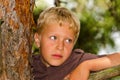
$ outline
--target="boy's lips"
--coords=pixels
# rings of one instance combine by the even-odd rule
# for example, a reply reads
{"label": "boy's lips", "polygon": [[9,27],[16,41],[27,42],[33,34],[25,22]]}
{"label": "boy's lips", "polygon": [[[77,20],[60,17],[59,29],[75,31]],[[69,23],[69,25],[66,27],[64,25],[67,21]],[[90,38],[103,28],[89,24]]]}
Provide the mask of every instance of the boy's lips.
{"label": "boy's lips", "polygon": [[52,56],[57,59],[59,59],[63,57],[62,55],[58,54],[53,54]]}

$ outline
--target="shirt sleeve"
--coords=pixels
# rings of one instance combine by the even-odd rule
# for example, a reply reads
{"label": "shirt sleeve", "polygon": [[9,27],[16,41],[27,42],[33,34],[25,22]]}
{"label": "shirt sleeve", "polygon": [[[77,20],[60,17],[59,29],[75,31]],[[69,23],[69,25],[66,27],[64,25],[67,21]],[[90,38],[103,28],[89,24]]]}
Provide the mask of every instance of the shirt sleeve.
{"label": "shirt sleeve", "polygon": [[84,61],[87,60],[99,58],[99,56],[94,54],[88,53],[83,53],[81,60],[82,63]]}
{"label": "shirt sleeve", "polygon": [[77,63],[79,64],[80,63],[86,60],[94,59],[99,58],[99,56],[91,53],[87,53],[80,49],[75,49],[74,52],[77,56],[74,58],[79,59]]}

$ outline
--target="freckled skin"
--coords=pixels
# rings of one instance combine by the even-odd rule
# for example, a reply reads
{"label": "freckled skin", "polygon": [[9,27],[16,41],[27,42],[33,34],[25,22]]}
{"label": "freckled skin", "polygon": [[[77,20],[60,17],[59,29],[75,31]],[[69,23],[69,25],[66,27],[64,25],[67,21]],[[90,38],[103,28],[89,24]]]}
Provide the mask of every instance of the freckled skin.
{"label": "freckled skin", "polygon": [[42,60],[46,66],[58,66],[64,63],[68,58],[71,54],[71,52],[73,48],[74,44],[74,40],[75,38],[73,30],[69,28],[69,24],[65,24],[61,26],[57,23],[51,23],[51,24],[44,26],[46,27],[39,36],[39,38],[40,52],[42,56]]}

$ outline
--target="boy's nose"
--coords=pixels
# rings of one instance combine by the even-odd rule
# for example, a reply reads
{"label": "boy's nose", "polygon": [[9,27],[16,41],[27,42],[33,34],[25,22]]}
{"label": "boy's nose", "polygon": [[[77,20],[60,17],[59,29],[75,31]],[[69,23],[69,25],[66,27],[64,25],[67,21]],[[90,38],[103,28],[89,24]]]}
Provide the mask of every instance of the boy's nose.
{"label": "boy's nose", "polygon": [[64,41],[58,41],[57,47],[59,50],[63,50],[64,48]]}

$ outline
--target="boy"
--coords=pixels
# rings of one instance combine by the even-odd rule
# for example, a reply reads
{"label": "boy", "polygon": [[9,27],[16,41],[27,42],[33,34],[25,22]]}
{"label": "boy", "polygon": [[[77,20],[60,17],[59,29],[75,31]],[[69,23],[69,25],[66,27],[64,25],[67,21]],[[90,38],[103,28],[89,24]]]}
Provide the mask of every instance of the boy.
{"label": "boy", "polygon": [[[38,55],[33,55],[33,66],[32,64],[33,70],[33,75],[35,80],[68,80],[69,77],[69,80],[87,80],[89,73],[89,71],[94,71],[106,68],[120,64],[120,61],[118,57],[118,56],[115,55],[120,55],[118,54],[108,57],[99,58],[95,55],[91,54],[87,54],[83,51],[79,49],[77,49],[73,50],[74,45],[79,35],[80,29],[80,24],[79,20],[75,15],[65,8],[61,7],[53,7],[48,9],[47,9],[41,13],[38,20],[37,31],[34,36],[35,42],[37,46],[40,50],[40,54]],[[112,59],[117,58],[116,60],[115,61],[114,59],[115,64],[111,64],[109,59],[108,58]],[[87,75],[85,76],[81,75],[84,73],[82,73],[83,72]],[[105,61],[106,65],[104,67],[104,63]],[[92,61],[88,59],[93,59],[93,61]],[[103,64],[101,60],[101,58],[103,60]],[[118,59],[119,61],[119,63],[116,61]],[[97,58],[99,59],[96,59]],[[88,61],[85,61],[86,60]]]}

